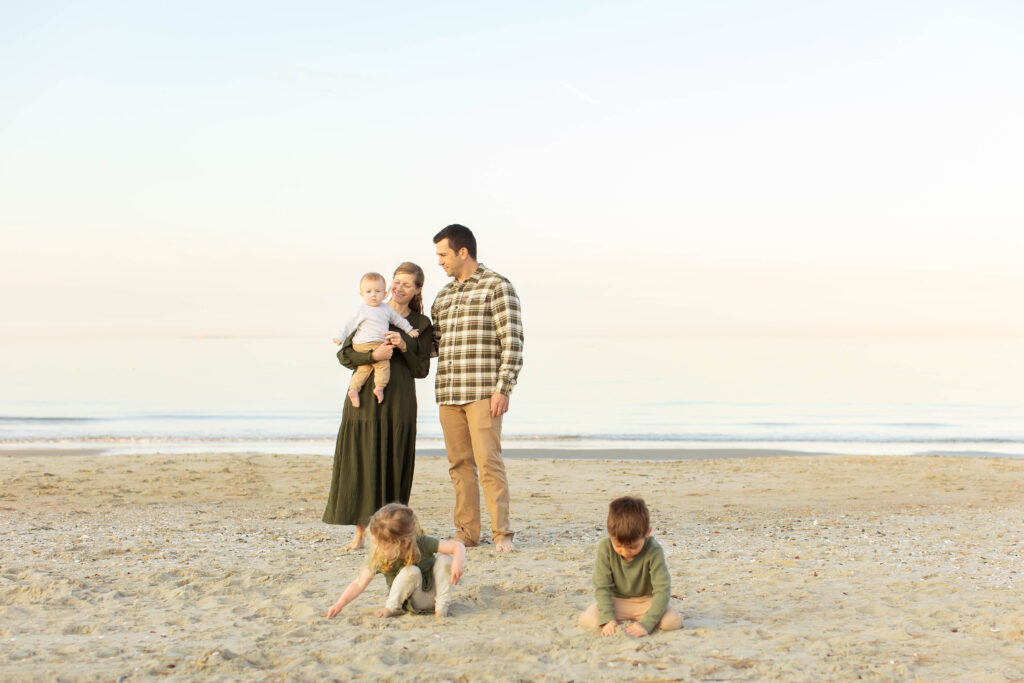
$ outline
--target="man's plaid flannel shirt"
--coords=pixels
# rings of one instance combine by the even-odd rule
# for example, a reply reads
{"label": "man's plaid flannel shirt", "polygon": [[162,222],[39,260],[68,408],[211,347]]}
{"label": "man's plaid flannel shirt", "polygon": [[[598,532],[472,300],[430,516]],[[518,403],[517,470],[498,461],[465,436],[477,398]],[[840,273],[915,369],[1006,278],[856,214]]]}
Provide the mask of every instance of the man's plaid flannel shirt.
{"label": "man's plaid flannel shirt", "polygon": [[436,402],[442,405],[460,405],[490,397],[494,393],[510,394],[523,363],[523,333],[519,299],[512,285],[507,279],[481,264],[463,283],[452,279],[438,294],[431,309],[434,328],[433,348],[438,358],[435,387]]}

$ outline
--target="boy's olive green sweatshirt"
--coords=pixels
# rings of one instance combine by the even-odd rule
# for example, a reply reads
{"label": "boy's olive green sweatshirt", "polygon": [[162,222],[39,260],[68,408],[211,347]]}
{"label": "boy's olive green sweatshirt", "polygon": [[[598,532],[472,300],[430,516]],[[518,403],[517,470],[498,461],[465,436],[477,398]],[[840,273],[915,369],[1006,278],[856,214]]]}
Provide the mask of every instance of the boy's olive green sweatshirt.
{"label": "boy's olive green sweatshirt", "polygon": [[628,562],[614,551],[609,537],[604,537],[598,545],[593,573],[593,580],[599,615],[599,623],[604,624],[615,619],[612,597],[635,597],[652,596],[652,605],[639,622],[650,634],[667,609],[671,590],[671,579],[662,548],[653,537],[648,537],[641,552]]}

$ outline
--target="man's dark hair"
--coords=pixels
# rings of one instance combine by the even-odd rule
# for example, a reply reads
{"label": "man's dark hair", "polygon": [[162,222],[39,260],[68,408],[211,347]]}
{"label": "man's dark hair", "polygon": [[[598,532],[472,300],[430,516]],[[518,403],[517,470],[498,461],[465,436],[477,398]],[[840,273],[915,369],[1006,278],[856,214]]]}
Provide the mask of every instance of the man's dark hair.
{"label": "man's dark hair", "polygon": [[433,243],[437,244],[441,241],[447,239],[449,247],[457,254],[465,246],[470,257],[475,261],[477,260],[476,240],[469,228],[459,224],[452,224],[447,226],[435,235],[433,239]]}
{"label": "man's dark hair", "polygon": [[612,501],[609,506],[607,529],[610,537],[621,544],[631,544],[646,536],[650,526],[650,518],[648,509],[643,499],[628,496],[618,498]]}

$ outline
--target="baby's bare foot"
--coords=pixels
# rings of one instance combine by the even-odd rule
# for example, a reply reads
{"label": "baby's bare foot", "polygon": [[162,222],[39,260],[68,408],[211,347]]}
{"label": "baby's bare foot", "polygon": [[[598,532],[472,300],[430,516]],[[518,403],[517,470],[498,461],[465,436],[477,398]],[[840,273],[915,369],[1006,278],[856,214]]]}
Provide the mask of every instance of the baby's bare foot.
{"label": "baby's bare foot", "polygon": [[379,404],[383,402],[384,394],[384,387],[377,386],[373,389],[373,393],[376,397]]}
{"label": "baby's bare foot", "polygon": [[403,612],[400,610],[393,610],[387,607],[379,608],[375,613],[377,617],[383,618],[387,618],[399,616]]}
{"label": "baby's bare foot", "polygon": [[357,392],[353,390],[348,390],[348,396],[350,400],[353,407],[360,407],[360,401],[359,396]]}

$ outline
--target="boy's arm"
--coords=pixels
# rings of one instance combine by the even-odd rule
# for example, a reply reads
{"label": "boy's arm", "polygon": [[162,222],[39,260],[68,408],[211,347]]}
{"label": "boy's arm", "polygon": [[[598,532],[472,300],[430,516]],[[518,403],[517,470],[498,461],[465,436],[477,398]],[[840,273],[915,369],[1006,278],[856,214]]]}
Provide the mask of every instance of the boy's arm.
{"label": "boy's arm", "polygon": [[343,322],[342,326],[338,328],[336,339],[343,341],[353,333],[355,332],[358,325],[362,322],[361,318],[362,310],[358,308],[353,315],[345,321]]}
{"label": "boy's arm", "polygon": [[387,308],[389,322],[408,334],[414,332],[413,326],[403,317],[396,311],[388,305]]}
{"label": "boy's arm", "polygon": [[593,572],[593,582],[595,590],[595,598],[598,609],[598,622],[603,625],[609,622],[615,621],[613,596],[614,580],[609,562],[611,549],[606,539],[600,543],[596,554]]}
{"label": "boy's arm", "polygon": [[439,542],[438,548],[438,552],[453,555],[453,559],[451,571],[451,585],[456,585],[463,574],[466,548],[462,542],[455,540],[445,540]]}
{"label": "boy's arm", "polygon": [[671,582],[670,573],[664,555],[663,550],[659,547],[650,564],[651,580],[653,591],[651,606],[638,623],[650,633],[659,622],[667,609],[671,591]]}
{"label": "boy's arm", "polygon": [[329,608],[327,615],[328,618],[332,618],[342,611],[343,608],[361,594],[369,584],[375,574],[364,568],[357,577],[345,590],[336,603]]}

